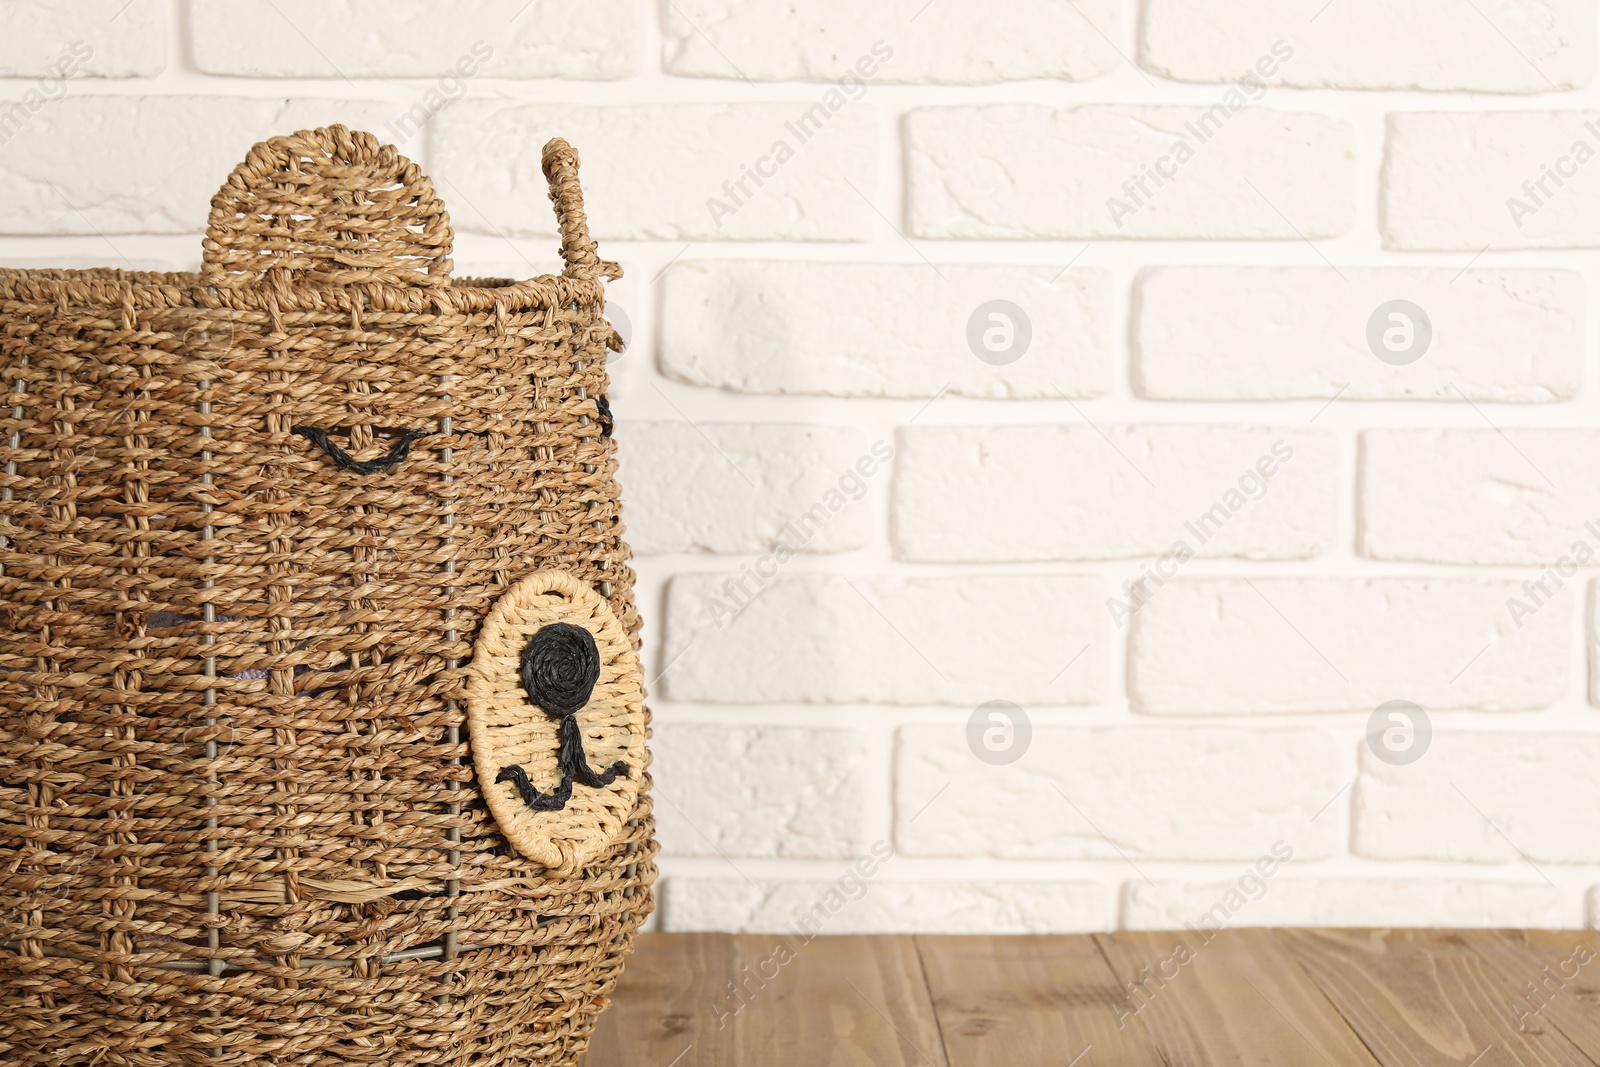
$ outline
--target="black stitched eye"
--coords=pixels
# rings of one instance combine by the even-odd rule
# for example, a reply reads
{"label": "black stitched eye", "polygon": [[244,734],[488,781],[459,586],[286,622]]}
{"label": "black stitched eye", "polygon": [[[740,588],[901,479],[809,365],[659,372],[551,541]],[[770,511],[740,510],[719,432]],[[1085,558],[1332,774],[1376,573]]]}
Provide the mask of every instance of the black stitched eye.
{"label": "black stitched eye", "polygon": [[597,410],[599,423],[601,427],[601,437],[608,438],[612,436],[614,425],[611,409],[607,397],[600,395],[592,398]]}
{"label": "black stitched eye", "polygon": [[552,623],[541,628],[530,638],[520,657],[521,684],[532,702],[554,720],[574,715],[587,703],[600,674],[600,656],[593,636],[586,629],[567,623]]}

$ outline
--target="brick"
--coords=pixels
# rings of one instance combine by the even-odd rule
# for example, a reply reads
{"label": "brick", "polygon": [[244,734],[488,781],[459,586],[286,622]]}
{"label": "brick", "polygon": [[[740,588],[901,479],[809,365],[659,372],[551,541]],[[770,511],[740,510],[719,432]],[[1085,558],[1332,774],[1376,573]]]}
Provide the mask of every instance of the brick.
{"label": "brick", "polygon": [[[680,381],[753,393],[790,393],[853,396],[932,397],[940,393],[984,397],[1082,398],[1103,395],[1111,385],[1112,296],[1109,271],[1052,267],[707,260],[676,264],[664,274],[662,368]],[[984,344],[984,330],[999,328],[993,339],[1003,350]],[[987,307],[995,300],[1006,300],[1022,312]],[[968,337],[977,328],[977,347]],[[994,312],[1014,321],[993,320]]]}
{"label": "brick", "polygon": [[677,575],[669,584],[662,682],[669,700],[744,703],[857,703],[977,705],[995,698],[1037,704],[1087,704],[1105,697],[1110,639],[1103,584],[1096,578],[1055,575],[918,576],[783,574],[759,563],[736,574]]}
{"label": "brick", "polygon": [[[1396,399],[1538,402],[1569,399],[1577,394],[1583,369],[1584,284],[1580,274],[1565,270],[1384,268],[1340,265],[1339,269],[1282,267],[1162,267],[1145,272],[1136,284],[1135,389],[1146,398],[1191,400]],[[1396,365],[1413,354],[1368,340],[1373,321],[1381,331],[1397,325],[1384,305],[1403,299],[1421,308],[1431,335],[1413,362]],[[1415,320],[1409,337],[1394,335],[1402,350],[1420,343]]]}
{"label": "brick", "polygon": [[[156,0],[80,0],[68,3],[45,0],[9,0],[5,5],[5,33],[0,36],[0,77],[49,80],[38,87],[45,96],[60,97],[60,79],[152,77],[166,67],[167,5]],[[4,96],[20,95],[32,86],[18,86],[3,90]]]}
{"label": "brick", "polygon": [[465,82],[473,77],[611,80],[629,76],[637,71],[645,6],[638,0],[349,0],[334,5],[321,0],[190,0],[188,9],[194,62],[204,73],[253,77],[348,78],[423,77],[441,79],[434,89],[445,98],[460,97]]}
{"label": "brick", "polygon": [[[1590,585],[1586,611],[1588,625],[1585,634],[1589,673],[1588,687],[1590,703],[1600,707],[1600,581]],[[1547,588],[1554,584],[1554,579],[1561,577],[1558,571],[1553,577],[1547,572],[1536,577],[1543,580]],[[1531,603],[1531,597],[1524,598],[1524,605]]]}
{"label": "brick", "polygon": [[1338,446],[1331,435],[1298,429],[1214,426],[1082,426],[904,426],[899,432],[900,462],[893,488],[893,532],[896,555],[910,560],[985,561],[1119,558],[1166,555],[1174,569],[1190,556],[1282,559],[1311,557],[1334,544],[1338,495]]}
{"label": "brick", "polygon": [[752,933],[851,934],[905,933],[998,935],[1104,931],[1115,927],[1111,893],[1099,884],[1073,881],[1019,881],[992,879],[977,881],[910,881],[884,874],[872,879],[852,880],[844,887],[836,881],[757,879],[754,885],[739,878],[670,877],[663,892],[664,928],[671,931],[731,931]]}
{"label": "brick", "polygon": [[866,849],[861,819],[865,801],[865,734],[858,730],[768,726],[734,726],[724,723],[666,723],[656,727],[651,747],[659,839],[669,855],[747,857],[850,857]]}
{"label": "brick", "polygon": [[1576,568],[1600,552],[1600,486],[1594,485],[1593,472],[1600,463],[1600,432],[1574,429],[1511,429],[1506,430],[1371,430],[1361,434],[1361,552],[1373,558],[1473,564],[1522,564],[1558,568],[1546,582],[1551,589],[1572,579]]}
{"label": "brick", "polygon": [[1215,883],[1127,881],[1121,921],[1126,929],[1148,929],[1291,926],[1350,927],[1553,928],[1565,925],[1561,891],[1537,879],[1519,882],[1468,880],[1441,876],[1406,878],[1273,877],[1266,880],[1245,870],[1236,881]]}
{"label": "brick", "polygon": [[1303,859],[1326,858],[1338,845],[1337,819],[1314,820],[1345,783],[1339,746],[1331,735],[1311,730],[1175,729],[1148,727],[1069,728],[1034,724],[1031,743],[1016,762],[998,766],[979,761],[968,747],[966,723],[904,726],[899,732],[895,768],[895,842],[902,855],[1023,859],[1093,859],[1252,860],[1282,839]]}
{"label": "brick", "polygon": [[[1225,107],[1089,105],[1059,109],[1040,105],[1004,104],[917,109],[907,118],[908,216],[913,234],[926,238],[1087,239],[1097,238],[1294,239],[1339,236],[1353,225],[1355,201],[1354,132],[1346,121],[1318,114],[1283,112],[1253,106],[1236,112]],[[1145,167],[1178,175],[1157,187]]]}
{"label": "brick", "polygon": [[239,97],[137,96],[69,96],[37,113],[0,151],[0,232],[19,234],[171,233],[198,234],[204,230],[211,198],[255,143],[274,135],[335,122],[371,128],[381,126],[391,104],[310,99],[255,99]]}
{"label": "brick", "polygon": [[1600,863],[1600,840],[1592,831],[1600,822],[1600,790],[1596,789],[1596,766],[1600,764],[1600,734],[1444,731],[1436,729],[1422,758],[1405,765],[1390,765],[1363,748],[1354,804],[1354,849],[1361,856],[1385,859],[1418,859],[1505,864],[1536,877],[1538,863]]}
{"label": "brick", "polygon": [[1398,6],[1381,0],[1344,0],[1312,13],[1292,0],[1232,0],[1196,5],[1179,0],[1145,0],[1141,20],[1140,65],[1163,77],[1192,82],[1245,82],[1245,92],[1257,97],[1263,84],[1309,88],[1376,89],[1532,93],[1586,86],[1594,69],[1594,8],[1581,0],[1507,0],[1483,10],[1445,0],[1418,0]]}
{"label": "brick", "polygon": [[861,548],[871,535],[873,503],[866,498],[886,477],[894,446],[845,427],[789,424],[710,423],[712,422],[628,423],[618,427],[620,468],[618,476],[627,498],[630,545],[640,554],[700,551],[728,553],[761,552],[785,548],[791,552],[838,552]]}
{"label": "brick", "polygon": [[870,104],[847,103],[837,112],[812,99],[782,103],[621,105],[605,107],[466,100],[445,107],[431,124],[432,165],[444,193],[460,205],[453,217],[459,230],[516,236],[548,236],[557,232],[540,167],[541,147],[550,136],[563,136],[581,151],[586,208],[594,235],[609,240],[865,240],[879,220],[867,198],[874,196],[878,133]]}
{"label": "brick", "polygon": [[1260,713],[1344,711],[1369,713],[1384,702],[1401,698],[1430,709],[1501,711],[1544,708],[1565,694],[1574,600],[1570,590],[1558,591],[1545,608],[1527,617],[1513,617],[1507,599],[1524,596],[1520,581],[1492,579],[1319,577],[1315,578],[1181,579],[1156,588],[1134,617],[1129,652],[1130,697],[1137,710],[1159,714]]}
{"label": "brick", "polygon": [[1600,246],[1600,165],[1577,158],[1600,153],[1600,111],[1403,112],[1389,115],[1384,164],[1381,174],[1381,223],[1386,248],[1413,250],[1468,250],[1530,248],[1583,248]]}
{"label": "brick", "polygon": [[1121,17],[1117,0],[1084,0],[1065,7],[1045,0],[996,0],[983,6],[951,5],[928,18],[911,20],[905,10],[833,0],[796,5],[764,5],[725,0],[682,0],[667,7],[664,25],[664,65],[669,74],[774,81],[836,82],[849,92],[855,81],[903,83],[979,84],[1028,79],[1086,80],[1103,75],[1123,62],[1106,36],[1118,37]]}
{"label": "brick", "polygon": [[[716,260],[674,265],[664,277],[661,369],[683,382],[763,394],[819,394],[837,397],[933,397],[944,392],[971,397],[1098,397],[1110,387],[1110,274],[1104,270],[1040,267],[737,261]],[[1002,353],[983,343],[983,330],[1007,329]],[[854,306],[871,313],[851,316],[844,331],[839,313]],[[988,306],[1004,299],[1022,312]]]}

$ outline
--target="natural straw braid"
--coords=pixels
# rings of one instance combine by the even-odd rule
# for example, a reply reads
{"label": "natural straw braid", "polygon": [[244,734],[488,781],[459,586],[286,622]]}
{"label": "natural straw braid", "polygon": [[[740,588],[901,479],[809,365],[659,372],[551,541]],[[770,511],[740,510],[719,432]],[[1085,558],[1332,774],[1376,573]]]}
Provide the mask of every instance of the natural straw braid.
{"label": "natural straw braid", "polygon": [[[271,272],[300,272],[300,280],[338,285],[363,282],[433,286],[450,285],[452,234],[449,217],[428,179],[392,145],[380,145],[372,135],[335,127],[275,139],[255,146],[213,197],[205,239],[202,281],[207,285],[254,285]],[[581,199],[573,169],[571,184],[560,192]],[[302,159],[326,163],[309,169],[300,165]]]}
{"label": "natural straw braid", "polygon": [[578,175],[579,157],[564,139],[554,138],[545,145],[542,155],[542,169],[550,185],[551,197],[555,203],[561,236],[562,253],[567,275],[591,280],[601,276],[612,279],[621,278],[621,269],[616,263],[600,259],[595,242],[589,236]]}
{"label": "natural straw braid", "polygon": [[[544,150],[568,270],[529,281],[451,280],[449,218],[418,168],[370,135],[332,126],[257,145],[214,200],[201,274],[0,270],[0,1000],[0,1063],[33,1067],[336,1067],[496,1067],[574,1063],[651,907],[655,850],[645,755],[613,843],[582,869],[558,875],[511,846],[485,800],[467,740],[467,695],[474,641],[497,599],[532,572],[560,570],[616,620],[609,639],[636,655],[639,624],[619,511],[613,443],[601,430],[608,342],[602,279],[616,276],[585,231],[574,153],[559,141]],[[306,427],[367,471],[345,467]]]}

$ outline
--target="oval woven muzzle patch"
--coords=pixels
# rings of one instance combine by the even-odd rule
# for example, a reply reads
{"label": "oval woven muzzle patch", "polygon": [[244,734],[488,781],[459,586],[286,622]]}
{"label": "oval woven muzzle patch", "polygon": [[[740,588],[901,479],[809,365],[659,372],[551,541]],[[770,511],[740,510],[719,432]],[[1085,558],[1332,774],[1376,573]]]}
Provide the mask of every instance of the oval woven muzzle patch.
{"label": "oval woven muzzle patch", "polygon": [[480,787],[503,834],[524,857],[560,874],[573,874],[597,860],[617,840],[637,801],[645,759],[645,722],[641,666],[627,634],[604,597],[567,572],[545,570],[527,576],[503,594],[488,613],[474,646],[466,694],[470,738]]}

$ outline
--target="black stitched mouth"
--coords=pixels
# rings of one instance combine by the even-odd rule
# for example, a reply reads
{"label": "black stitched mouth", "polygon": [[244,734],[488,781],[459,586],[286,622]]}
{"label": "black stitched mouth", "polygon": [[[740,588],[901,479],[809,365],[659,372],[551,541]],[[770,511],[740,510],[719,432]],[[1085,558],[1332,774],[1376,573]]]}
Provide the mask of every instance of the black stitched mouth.
{"label": "black stitched mouth", "polygon": [[407,458],[413,441],[430,436],[432,431],[405,430],[386,455],[372,460],[357,460],[333,443],[327,431],[314,427],[294,427],[290,433],[306,438],[331,458],[338,467],[363,475],[389,471]]}
{"label": "black stitched mouth", "polygon": [[511,781],[525,802],[534,811],[562,810],[571,797],[574,782],[593,788],[604,788],[620,777],[626,777],[628,769],[624,761],[616,761],[604,772],[597,772],[590,767],[582,746],[582,736],[575,717],[561,718],[559,730],[558,763],[562,778],[556,790],[544,794],[533,785],[521,765],[509,765],[500,770],[495,780],[496,784]]}

